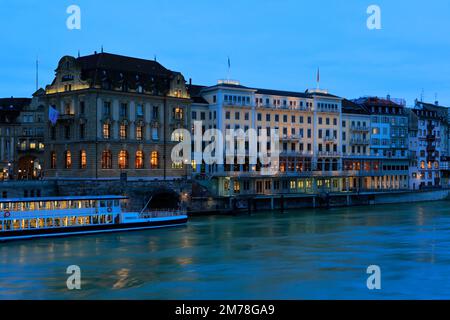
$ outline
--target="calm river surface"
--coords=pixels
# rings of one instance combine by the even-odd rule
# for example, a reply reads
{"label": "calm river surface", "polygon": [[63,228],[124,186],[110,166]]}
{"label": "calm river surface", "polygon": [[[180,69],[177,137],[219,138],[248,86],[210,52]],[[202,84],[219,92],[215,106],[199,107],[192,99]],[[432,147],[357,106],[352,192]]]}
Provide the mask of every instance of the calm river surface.
{"label": "calm river surface", "polygon": [[[193,218],[186,227],[127,233],[26,241],[11,243],[0,243],[0,299],[308,299],[401,299],[450,298],[450,202],[425,203],[347,208],[327,210],[302,210],[281,215],[276,213],[260,213],[250,216]],[[77,264],[81,269],[82,287],[81,291],[68,291],[66,285],[66,267]],[[379,265],[382,272],[382,289],[376,292],[368,290],[366,286],[368,265]]]}

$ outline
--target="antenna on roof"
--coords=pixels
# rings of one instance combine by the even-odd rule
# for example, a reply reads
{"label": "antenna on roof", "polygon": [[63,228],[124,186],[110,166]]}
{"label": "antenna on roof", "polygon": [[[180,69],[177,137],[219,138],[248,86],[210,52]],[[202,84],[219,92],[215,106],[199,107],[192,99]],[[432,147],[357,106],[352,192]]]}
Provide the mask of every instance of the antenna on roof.
{"label": "antenna on roof", "polygon": [[421,96],[421,102],[423,102],[424,96],[424,90],[422,87]]}
{"label": "antenna on roof", "polygon": [[154,58],[155,63],[157,61],[157,57],[155,53]]}

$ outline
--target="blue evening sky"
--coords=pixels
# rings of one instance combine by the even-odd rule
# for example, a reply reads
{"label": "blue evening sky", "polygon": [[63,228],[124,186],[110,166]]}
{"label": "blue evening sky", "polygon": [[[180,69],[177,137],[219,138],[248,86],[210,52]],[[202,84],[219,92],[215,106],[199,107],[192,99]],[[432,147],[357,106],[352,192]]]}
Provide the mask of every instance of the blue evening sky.
{"label": "blue evening sky", "polygon": [[[366,95],[374,95],[406,98],[409,105],[424,92],[425,101],[434,101],[436,93],[441,103],[450,106],[450,1],[446,0],[345,0],[277,0],[229,0],[225,1],[203,0],[131,0],[127,1],[55,0],[0,0],[0,97],[18,96],[30,96],[35,90],[35,59],[40,56],[40,86],[51,83],[59,59],[65,55],[90,54],[104,46],[106,52],[151,59],[155,56],[167,68],[181,72],[196,84],[213,85],[218,79],[227,77],[227,55],[231,58],[231,78],[240,80],[243,85],[266,88],[299,91],[315,86],[317,67],[321,69],[321,86],[336,94],[350,98]],[[80,5],[82,15],[82,29],[70,31],[66,27],[66,8],[72,4]],[[372,4],[380,5],[382,12],[382,30],[367,30],[367,7]]]}

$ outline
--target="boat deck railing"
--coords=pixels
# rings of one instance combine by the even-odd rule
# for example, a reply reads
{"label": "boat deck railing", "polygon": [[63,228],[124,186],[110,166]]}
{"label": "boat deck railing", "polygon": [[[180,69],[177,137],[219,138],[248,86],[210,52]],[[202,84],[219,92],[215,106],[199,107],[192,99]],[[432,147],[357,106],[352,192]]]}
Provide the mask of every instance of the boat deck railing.
{"label": "boat deck railing", "polygon": [[146,211],[142,213],[141,212],[141,217],[144,218],[160,218],[171,217],[182,216],[187,214],[186,210],[172,209],[160,209],[156,210]]}

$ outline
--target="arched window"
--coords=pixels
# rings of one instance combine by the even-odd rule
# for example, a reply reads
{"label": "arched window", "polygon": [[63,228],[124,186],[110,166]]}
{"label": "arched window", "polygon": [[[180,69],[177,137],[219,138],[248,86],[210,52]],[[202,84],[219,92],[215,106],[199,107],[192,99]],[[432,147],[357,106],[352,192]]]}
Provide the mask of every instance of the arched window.
{"label": "arched window", "polygon": [[139,150],[139,151],[136,152],[135,161],[135,168],[138,169],[143,169],[144,167],[144,156],[143,152]]}
{"label": "arched window", "polygon": [[51,153],[50,159],[50,163],[51,169],[56,169],[57,164],[57,160],[56,153],[57,152],[53,151]]}
{"label": "arched window", "polygon": [[102,169],[112,169],[112,154],[110,150],[104,150],[102,153],[101,163],[102,167]]}
{"label": "arched window", "polygon": [[425,161],[421,161],[420,167],[421,169],[425,169]]}
{"label": "arched window", "polygon": [[86,152],[85,150],[81,150],[80,153],[80,169],[86,169],[87,167],[87,157]]}
{"label": "arched window", "polygon": [[65,151],[64,155],[65,157],[65,169],[71,169],[72,165],[72,161],[71,152],[69,151]]}
{"label": "arched window", "polygon": [[123,150],[119,152],[118,163],[119,169],[128,169],[129,165],[129,159],[128,152],[124,150]]}
{"label": "arched window", "polygon": [[151,168],[154,169],[158,169],[159,167],[159,153],[157,151],[153,151],[151,154]]}

